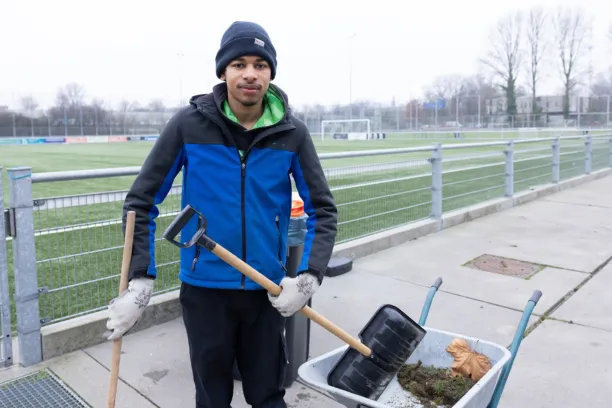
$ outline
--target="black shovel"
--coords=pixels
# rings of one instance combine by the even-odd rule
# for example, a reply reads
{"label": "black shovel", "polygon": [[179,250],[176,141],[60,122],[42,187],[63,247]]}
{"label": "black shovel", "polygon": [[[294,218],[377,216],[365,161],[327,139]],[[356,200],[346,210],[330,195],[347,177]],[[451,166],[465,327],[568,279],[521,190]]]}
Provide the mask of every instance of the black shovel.
{"label": "black shovel", "polygon": [[[360,333],[361,342],[306,305],[300,310],[304,315],[336,336],[350,346],[329,373],[328,380],[329,385],[373,400],[378,398],[427,333],[424,329],[395,306],[387,305],[381,306]],[[217,243],[206,235],[207,222],[204,216],[188,204],[164,232],[163,237],[179,248],[186,248],[197,244],[210,251],[264,288],[270,293],[277,296],[281,293],[282,288]],[[174,239],[195,214],[199,219],[200,227],[187,242],[179,242]]]}

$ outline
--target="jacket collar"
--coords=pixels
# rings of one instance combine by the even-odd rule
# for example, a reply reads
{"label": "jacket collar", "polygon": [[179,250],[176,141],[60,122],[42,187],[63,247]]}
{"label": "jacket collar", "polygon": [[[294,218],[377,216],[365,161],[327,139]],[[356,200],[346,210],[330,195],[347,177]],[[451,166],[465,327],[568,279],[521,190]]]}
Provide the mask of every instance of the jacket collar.
{"label": "jacket collar", "polygon": [[[214,86],[211,93],[193,95],[188,102],[195,107],[212,114],[222,117],[223,113],[222,103],[227,99],[227,85],[224,81]],[[291,123],[291,119],[290,117],[292,113],[288,100],[287,94],[279,87],[274,84],[270,84],[269,87],[274,89],[280,96],[284,104],[285,114],[283,119],[277,124],[286,123]]]}

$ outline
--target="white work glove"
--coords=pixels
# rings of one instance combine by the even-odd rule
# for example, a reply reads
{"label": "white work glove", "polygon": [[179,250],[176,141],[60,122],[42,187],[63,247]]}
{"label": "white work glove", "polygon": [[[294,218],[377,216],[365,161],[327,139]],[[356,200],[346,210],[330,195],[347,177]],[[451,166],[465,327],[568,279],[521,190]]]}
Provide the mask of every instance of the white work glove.
{"label": "white work glove", "polygon": [[105,333],[107,340],[115,340],[122,336],[135,325],[140,318],[152,295],[153,287],[153,279],[145,278],[133,278],[129,283],[126,291],[116,298],[112,299],[109,304],[109,318],[106,326],[109,331]]}
{"label": "white work glove", "polygon": [[268,297],[273,306],[279,311],[282,316],[287,317],[294,315],[298,311],[306,305],[308,301],[319,288],[319,283],[317,278],[313,275],[309,273],[301,273],[295,278],[284,277],[280,284],[282,290],[278,297],[268,293]]}

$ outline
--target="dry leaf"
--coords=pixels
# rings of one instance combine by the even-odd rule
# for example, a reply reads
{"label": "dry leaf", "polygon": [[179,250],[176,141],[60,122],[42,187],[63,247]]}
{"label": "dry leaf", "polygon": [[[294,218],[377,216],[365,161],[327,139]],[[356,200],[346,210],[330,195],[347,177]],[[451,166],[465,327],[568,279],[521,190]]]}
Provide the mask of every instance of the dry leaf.
{"label": "dry leaf", "polygon": [[489,371],[491,367],[489,359],[485,355],[471,350],[466,340],[458,338],[454,338],[446,350],[454,357],[454,361],[451,367],[452,375],[462,375],[465,377],[470,377],[477,382]]}

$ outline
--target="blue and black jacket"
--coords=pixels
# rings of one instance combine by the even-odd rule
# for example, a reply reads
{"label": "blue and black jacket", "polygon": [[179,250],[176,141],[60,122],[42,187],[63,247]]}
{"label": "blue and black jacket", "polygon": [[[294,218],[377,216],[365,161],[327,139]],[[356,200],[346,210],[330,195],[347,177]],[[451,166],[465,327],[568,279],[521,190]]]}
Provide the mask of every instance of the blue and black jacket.
{"label": "blue and black jacket", "polygon": [[[155,251],[156,219],[159,214],[158,205],[164,201],[178,173],[182,170],[182,207],[189,204],[207,218],[207,234],[220,245],[278,284],[284,276],[293,179],[308,215],[304,251],[297,273],[310,272],[322,281],[334,246],[337,228],[337,210],[308,130],[302,122],[292,115],[286,94],[278,87],[271,84],[267,100],[281,103],[282,114],[271,124],[267,121],[255,129],[247,130],[226,116],[227,87],[224,82],[213,87],[213,93],[193,96],[189,104],[171,118],[159,136],[127,195],[124,206],[124,229],[127,210],[136,211],[136,220],[130,277],[156,277]],[[212,253],[198,246],[180,249],[180,280],[193,285],[214,288],[254,290],[262,288]],[[189,239],[198,229],[196,216],[182,230],[182,239]]]}

